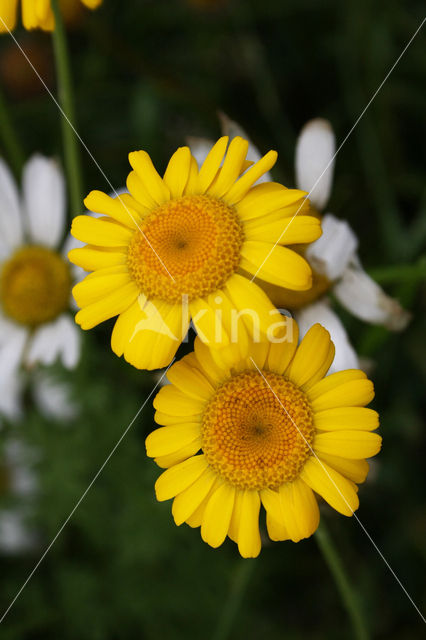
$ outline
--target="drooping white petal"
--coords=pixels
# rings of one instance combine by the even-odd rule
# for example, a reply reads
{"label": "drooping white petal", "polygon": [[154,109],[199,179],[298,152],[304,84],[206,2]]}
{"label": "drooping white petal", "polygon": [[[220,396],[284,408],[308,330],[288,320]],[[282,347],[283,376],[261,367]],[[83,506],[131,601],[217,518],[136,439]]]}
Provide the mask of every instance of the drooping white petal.
{"label": "drooping white petal", "polygon": [[299,324],[300,336],[303,337],[314,324],[319,323],[327,329],[335,346],[335,356],[332,364],[327,374],[348,369],[359,368],[359,361],[356,353],[350,342],[346,331],[341,321],[335,312],[331,309],[327,300],[321,300],[303,308],[295,313],[295,318]]}
{"label": "drooping white petal", "polygon": [[317,240],[308,246],[306,253],[306,257],[316,271],[325,276],[330,280],[336,280],[342,275],[347,266],[354,257],[358,245],[358,241],[357,237],[347,222],[342,220],[337,219],[334,215],[327,213],[322,220],[322,236]]}
{"label": "drooping white petal", "polygon": [[31,366],[37,363],[51,365],[58,357],[65,367],[71,369],[75,367],[78,362],[80,354],[80,343],[81,341],[79,329],[67,314],[64,314],[52,322],[42,325],[34,333],[30,342],[26,359],[29,366]]}
{"label": "drooping white petal", "polygon": [[327,203],[330,195],[333,178],[335,146],[335,137],[331,125],[327,120],[319,118],[308,121],[301,131],[297,142],[295,162],[297,187],[309,193],[309,198],[314,206],[321,211]]}
{"label": "drooping white petal", "polygon": [[[255,145],[251,141],[245,130],[236,122],[230,119],[227,115],[220,111],[219,115],[222,127],[222,134],[229,136],[230,141],[234,138],[238,136],[249,141],[249,148],[247,154],[247,160],[256,164],[263,156]],[[268,182],[273,180],[270,172],[267,172],[257,180],[255,184],[259,184],[263,182]]]}
{"label": "drooping white petal", "polygon": [[56,379],[50,374],[43,371],[35,372],[33,384],[33,393],[35,401],[42,414],[48,418],[52,418],[59,421],[64,422],[74,419],[78,415],[79,411],[77,404],[70,396],[71,390],[69,386],[63,381]]}
{"label": "drooping white petal", "polygon": [[17,186],[10,170],[3,159],[0,157],[0,260],[5,258],[17,247],[23,243],[23,223],[21,211],[21,206]]}
{"label": "drooping white petal", "polygon": [[66,202],[64,177],[62,171],[56,161],[37,154],[28,161],[23,171],[23,194],[29,232],[32,242],[44,246],[55,248],[59,245],[64,231]]}
{"label": "drooping white petal", "polygon": [[334,286],[333,293],[342,305],[355,316],[368,323],[385,326],[388,330],[397,331],[403,330],[407,325],[411,317],[410,313],[404,310],[396,299],[389,297],[383,290],[364,270],[357,257],[346,270],[340,280]]}

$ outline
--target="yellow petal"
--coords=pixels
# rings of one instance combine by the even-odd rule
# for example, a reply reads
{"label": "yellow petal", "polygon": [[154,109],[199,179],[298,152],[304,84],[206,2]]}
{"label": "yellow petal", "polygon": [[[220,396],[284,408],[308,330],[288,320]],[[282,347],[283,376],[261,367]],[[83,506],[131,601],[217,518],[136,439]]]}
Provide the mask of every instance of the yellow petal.
{"label": "yellow petal", "polygon": [[338,431],[321,433],[316,435],[313,447],[318,454],[324,453],[348,458],[359,459],[372,457],[380,451],[382,439],[378,434],[365,431],[346,430],[342,431]]}
{"label": "yellow petal", "polygon": [[366,406],[374,397],[374,387],[372,382],[367,379],[359,379],[347,382],[325,393],[313,401],[311,401],[311,406],[315,412],[338,407],[351,406]]}
{"label": "yellow petal", "polygon": [[211,497],[218,487],[222,485],[223,481],[218,478],[216,478],[209,492],[194,513],[186,519],[186,523],[192,528],[201,527],[202,521],[206,507]]}
{"label": "yellow petal", "polygon": [[170,199],[170,193],[169,189],[156,170],[148,153],[142,150],[141,151],[131,152],[129,155],[129,161],[132,167],[136,172],[139,178],[150,195],[155,202],[162,204]]}
{"label": "yellow petal", "polygon": [[208,154],[202,166],[199,171],[197,191],[200,193],[205,193],[215,178],[225,154],[229,139],[227,136],[223,136],[217,141]]}
{"label": "yellow petal", "polygon": [[379,427],[379,417],[377,412],[371,409],[362,407],[337,407],[337,408],[325,410],[314,414],[314,425],[317,430],[326,431],[332,431],[349,429],[371,431]]}
{"label": "yellow petal", "polygon": [[216,478],[216,474],[208,467],[203,473],[192,485],[176,496],[173,502],[172,512],[176,525],[179,526],[189,518],[197,510],[211,490]]}
{"label": "yellow petal", "polygon": [[238,538],[237,542],[239,551],[242,557],[247,558],[253,558],[259,555],[261,548],[261,540],[259,530],[259,523],[260,499],[258,491],[246,490],[243,493],[240,508],[238,534]]}
{"label": "yellow petal", "polygon": [[284,524],[284,518],[281,499],[278,491],[274,491],[267,489],[260,492],[260,496],[267,515],[267,528],[269,537],[274,541],[281,541],[289,539],[289,535]]}
{"label": "yellow petal", "polygon": [[123,251],[117,251],[113,249],[104,247],[97,247],[90,245],[85,246],[85,247],[73,249],[68,252],[68,259],[73,263],[87,271],[93,271],[107,267],[112,267],[126,264],[127,260],[127,254]]}
{"label": "yellow petal", "polygon": [[199,414],[203,412],[205,407],[205,401],[195,399],[183,393],[183,392],[171,385],[165,385],[156,396],[153,403],[155,409],[170,414],[178,416],[189,416]]}
{"label": "yellow petal", "polygon": [[279,219],[265,224],[260,218],[251,223],[246,223],[244,227],[246,239],[285,245],[309,243],[318,239],[321,235],[321,224],[319,219],[312,216],[298,215],[296,217]]}
{"label": "yellow petal", "polygon": [[276,323],[276,309],[267,296],[260,287],[246,278],[238,274],[234,274],[226,283],[225,289],[235,307],[241,314],[249,334],[256,341],[260,341],[260,334],[267,334]]}
{"label": "yellow petal", "polygon": [[270,151],[264,156],[245,173],[231,188],[226,195],[227,203],[234,204],[241,200],[247,193],[254,183],[274,166],[277,160],[278,155],[276,151]]}
{"label": "yellow petal", "polygon": [[208,401],[215,392],[213,387],[210,383],[198,369],[191,367],[188,363],[187,359],[183,358],[182,360],[174,364],[169,370],[167,376],[170,382],[184,393],[199,400]]}
{"label": "yellow petal", "polygon": [[359,460],[349,459],[321,453],[321,460],[350,480],[356,483],[360,483],[364,482],[368,474],[369,468],[369,463],[365,460]]}
{"label": "yellow petal", "polygon": [[325,393],[349,381],[356,380],[366,379],[366,374],[362,371],[358,369],[349,369],[343,371],[337,372],[330,375],[315,383],[313,386],[306,390],[311,401],[315,400]]}
{"label": "yellow petal", "polygon": [[237,489],[235,493],[235,498],[233,510],[229,527],[228,534],[229,538],[238,544],[239,529],[240,523],[242,505],[244,490]]}
{"label": "yellow petal", "polygon": [[298,348],[291,364],[287,372],[288,378],[298,386],[301,387],[311,380],[323,366],[324,362],[328,362],[328,358],[331,341],[329,332],[319,324],[314,324],[308,331],[302,340]]}
{"label": "yellow petal", "polygon": [[239,176],[248,151],[248,141],[236,135],[230,143],[226,156],[217,178],[213,184],[209,187],[208,192],[211,196],[219,198],[223,197],[235,182]]}
{"label": "yellow petal", "polygon": [[176,426],[167,426],[157,429],[148,435],[146,439],[145,444],[148,456],[153,458],[160,456],[169,455],[190,444],[200,436],[200,423],[190,423]]}
{"label": "yellow petal", "polygon": [[71,234],[80,241],[93,245],[111,247],[128,246],[132,236],[132,232],[126,227],[111,220],[94,218],[87,215],[81,215],[73,219],[71,230]]}
{"label": "yellow petal", "polygon": [[352,483],[328,465],[312,455],[305,464],[300,474],[300,478],[317,493],[323,497],[334,509],[344,515],[351,516],[358,507],[359,503],[358,497]]}
{"label": "yellow petal", "polygon": [[157,300],[149,301],[140,296],[124,318],[119,318],[114,329],[112,337],[112,347],[117,356],[121,352],[129,363],[139,369],[155,369],[168,366],[172,360],[182,340],[188,329],[189,319],[182,307]]}
{"label": "yellow petal", "polygon": [[13,31],[16,25],[17,5],[17,0],[0,0],[0,15],[2,19],[0,22],[0,33],[6,33],[9,31]]}
{"label": "yellow petal", "polygon": [[197,189],[199,176],[198,167],[196,159],[191,155],[190,161],[189,172],[187,183],[185,187],[184,194],[187,195],[192,195],[197,193]]}
{"label": "yellow petal", "polygon": [[201,527],[201,535],[203,540],[208,544],[214,548],[219,547],[224,541],[228,533],[235,497],[235,488],[225,482],[213,494],[210,498],[206,506],[203,517]]}
{"label": "yellow petal", "polygon": [[267,361],[267,365],[269,370],[282,375],[286,370],[292,359],[297,349],[299,331],[297,323],[291,318],[286,317],[286,325],[287,331],[280,342],[271,342]]}
{"label": "yellow petal", "polygon": [[133,171],[129,173],[127,178],[126,185],[131,195],[140,206],[143,209],[152,210],[156,208],[158,204],[153,198],[148,190],[136,172],[137,171]]}
{"label": "yellow petal", "polygon": [[93,191],[85,198],[84,203],[88,210],[97,213],[105,215],[126,226],[133,230],[137,228],[141,222],[141,218],[139,214],[136,210],[130,208],[120,196],[113,198],[100,191]]}
{"label": "yellow petal", "polygon": [[208,465],[204,455],[199,455],[190,458],[166,470],[157,480],[155,486],[156,496],[158,501],[164,501],[174,497],[183,491],[199,478]]}
{"label": "yellow petal", "polygon": [[185,189],[189,175],[191,160],[191,153],[189,147],[181,147],[173,154],[169,162],[163,179],[170,191],[171,198],[177,198],[181,197]]}
{"label": "yellow petal", "polygon": [[282,246],[269,243],[250,240],[246,240],[241,249],[241,255],[240,268],[267,282],[280,286],[294,290],[306,290],[310,288],[312,283],[312,271],[307,261],[301,256],[292,250]]}
{"label": "yellow petal", "polygon": [[270,213],[287,207],[299,201],[305,195],[302,191],[295,189],[288,189],[279,183],[267,182],[253,187],[248,193],[236,206],[239,217],[244,221],[262,217]]}
{"label": "yellow petal", "polygon": [[194,349],[197,360],[199,364],[206,376],[214,386],[222,383],[227,378],[227,372],[224,367],[213,358],[212,351],[210,348],[197,337],[196,338],[194,344]]}
{"label": "yellow petal", "polygon": [[171,415],[167,413],[156,411],[154,415],[155,422],[158,424],[167,426],[170,425],[185,424],[188,422],[197,422],[199,418],[199,414],[195,414],[192,416],[181,416]]}
{"label": "yellow petal", "polygon": [[189,302],[189,308],[193,324],[198,335],[201,341],[210,346],[215,348],[224,346],[229,344],[229,336],[225,330],[216,306],[212,302],[204,298],[199,298]]}
{"label": "yellow petal", "polygon": [[83,330],[87,330],[92,328],[100,323],[125,311],[132,305],[139,292],[137,286],[132,282],[131,282],[107,295],[103,298],[85,307],[78,312],[75,318],[76,323],[80,325]]}
{"label": "yellow petal", "polygon": [[167,469],[176,465],[190,458],[196,454],[200,451],[202,442],[201,437],[199,437],[192,442],[184,446],[178,450],[172,453],[162,456],[158,456],[154,458],[155,463],[161,468]]}
{"label": "yellow petal", "polygon": [[[111,293],[128,285],[133,284],[129,291],[135,292],[133,300],[137,297],[139,290],[136,284],[131,280],[126,268],[120,265],[117,267],[112,267],[116,272],[98,275],[95,277],[86,277],[73,288],[72,293],[79,307],[84,307],[93,303],[105,297]],[[105,268],[109,271],[111,267]]]}
{"label": "yellow petal", "polygon": [[285,528],[291,540],[297,542],[312,535],[318,527],[320,515],[317,502],[311,488],[305,484],[302,480],[297,479],[293,482],[287,483],[279,488],[279,493],[281,501]]}

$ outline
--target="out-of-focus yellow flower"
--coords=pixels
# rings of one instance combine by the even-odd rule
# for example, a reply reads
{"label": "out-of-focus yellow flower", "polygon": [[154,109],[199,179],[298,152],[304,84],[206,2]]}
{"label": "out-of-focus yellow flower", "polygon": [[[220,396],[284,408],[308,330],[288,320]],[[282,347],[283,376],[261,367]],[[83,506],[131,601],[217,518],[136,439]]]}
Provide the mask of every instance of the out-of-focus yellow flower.
{"label": "out-of-focus yellow flower", "polygon": [[[54,28],[54,17],[50,0],[21,0],[22,20],[24,26],[27,30],[40,29],[51,32]],[[17,18],[18,0],[0,0],[0,33],[11,31],[16,27]],[[70,15],[70,11],[73,9],[72,4],[77,5],[78,0],[67,0],[61,3],[63,6],[64,15]],[[102,4],[102,0],[80,0],[84,5],[90,9],[95,9]]]}

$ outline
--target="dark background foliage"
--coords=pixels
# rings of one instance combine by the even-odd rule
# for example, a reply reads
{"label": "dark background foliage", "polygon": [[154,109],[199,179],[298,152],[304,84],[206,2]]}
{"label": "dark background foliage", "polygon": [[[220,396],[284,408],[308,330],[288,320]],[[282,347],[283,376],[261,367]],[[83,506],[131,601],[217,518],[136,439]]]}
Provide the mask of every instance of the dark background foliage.
{"label": "dark background foliage", "polygon": [[[422,2],[275,0],[149,0],[123,3],[105,0],[102,8],[69,29],[78,107],[78,131],[114,186],[122,186],[128,171],[127,152],[147,148],[160,169],[187,135],[219,136],[218,108],[240,122],[263,151],[276,147],[280,155],[275,176],[292,187],[294,146],[299,129],[310,117],[321,116],[332,121],[339,142],[344,138],[422,20]],[[169,504],[156,503],[152,487],[159,470],[145,457],[144,438],[153,426],[152,405],[149,401],[16,603],[0,629],[4,639],[83,640],[213,638],[227,602],[238,605],[241,584],[248,584],[230,636],[234,639],[340,639],[351,634],[334,585],[314,539],[298,543],[267,543],[257,561],[242,562],[232,542],[215,551],[200,541],[199,531],[173,525]],[[372,376],[378,391],[374,405],[380,412],[384,444],[365,486],[360,487],[360,520],[419,607],[424,610],[426,602],[424,575],[426,524],[423,490],[425,443],[423,418],[426,351],[424,335],[426,203],[424,182],[425,36],[419,33],[338,155],[330,211],[349,220],[361,240],[360,255],[366,267],[413,313],[413,322],[403,334],[392,334],[343,316],[359,353],[376,361]],[[39,452],[34,465],[41,485],[31,522],[39,533],[40,547],[22,556],[1,556],[0,604],[6,608],[153,387],[153,374],[136,371],[115,357],[109,349],[110,324],[84,335],[84,356],[77,371],[67,377],[82,408],[80,417],[67,427],[47,421],[28,402],[26,417],[19,425],[4,425],[1,438],[17,433]],[[359,595],[374,638],[422,638],[422,621],[359,524],[323,507],[323,513]],[[9,36],[0,40],[0,73],[4,92],[25,150],[61,156],[60,122],[55,105],[33,77]],[[52,60],[49,35],[19,31],[16,36],[54,91]],[[85,188],[110,188],[84,150]],[[5,493],[1,505],[10,505],[14,499]]]}

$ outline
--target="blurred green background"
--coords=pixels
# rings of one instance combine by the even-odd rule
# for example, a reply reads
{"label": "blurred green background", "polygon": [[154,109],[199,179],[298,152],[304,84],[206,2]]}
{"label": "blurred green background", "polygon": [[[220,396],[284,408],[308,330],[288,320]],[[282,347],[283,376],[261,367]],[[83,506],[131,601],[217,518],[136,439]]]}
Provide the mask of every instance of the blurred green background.
{"label": "blurred green background", "polygon": [[[318,115],[330,119],[340,143],[422,20],[423,2],[310,0],[149,0],[127,3],[107,1],[95,14],[87,12],[69,29],[80,135],[115,187],[123,186],[128,171],[127,152],[147,148],[160,170],[187,135],[219,136],[218,108],[240,123],[262,151],[277,148],[280,157],[273,177],[292,187],[295,140],[305,121]],[[256,561],[241,561],[232,542],[215,551],[202,543],[198,530],[173,525],[169,503],[156,504],[153,487],[159,469],[145,456],[144,439],[153,427],[152,403],[148,403],[5,620],[0,630],[4,640],[90,640],[215,638],[228,603],[238,605],[230,639],[338,639],[351,637],[348,622],[333,582],[314,539],[297,543],[269,543]],[[360,488],[361,506],[357,515],[421,610],[425,608],[426,514],[424,500],[426,342],[425,337],[426,192],[424,182],[426,35],[420,32],[337,157],[330,211],[348,220],[360,237],[360,255],[366,267],[414,316],[404,334],[394,334],[342,316],[359,353],[376,361],[372,376],[378,392],[373,406],[381,413],[382,452],[373,463],[368,482]],[[32,463],[40,485],[30,524],[38,532],[39,544],[25,555],[0,555],[0,604],[5,609],[151,390],[154,375],[137,371],[115,357],[109,348],[110,322],[84,336],[83,360],[75,373],[56,372],[73,385],[73,395],[81,406],[80,417],[65,427],[40,417],[28,398],[26,416],[19,425],[3,425],[1,440],[17,434],[38,453]],[[357,522],[323,508],[323,513],[357,590],[374,638],[414,639],[423,637],[424,624]],[[25,151],[62,156],[59,115],[56,108],[9,37],[0,39],[0,74],[3,91]],[[17,30],[17,38],[54,92],[50,36]],[[86,189],[111,190],[88,155],[83,151]],[[17,499],[3,491],[0,506],[11,507]]]}

